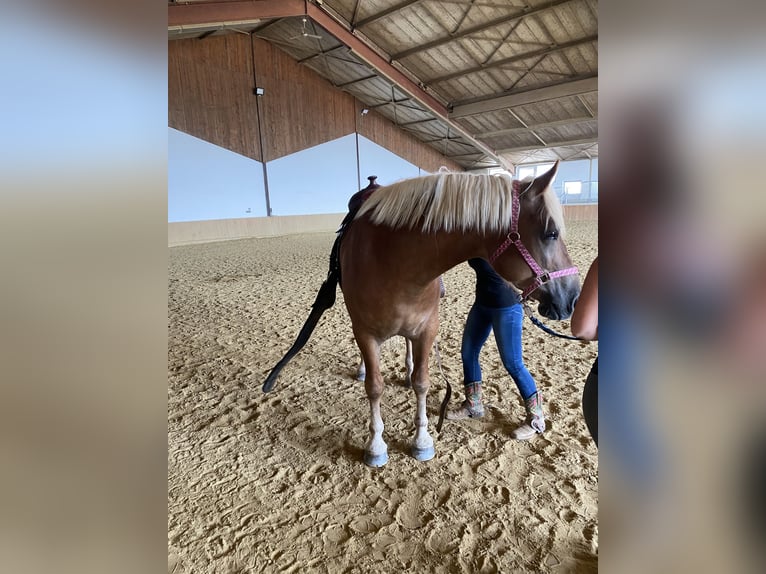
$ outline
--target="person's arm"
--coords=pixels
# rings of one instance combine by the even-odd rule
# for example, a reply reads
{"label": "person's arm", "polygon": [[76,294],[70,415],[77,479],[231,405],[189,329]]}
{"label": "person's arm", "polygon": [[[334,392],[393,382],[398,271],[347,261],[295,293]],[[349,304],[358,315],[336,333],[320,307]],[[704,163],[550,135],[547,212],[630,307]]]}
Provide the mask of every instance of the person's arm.
{"label": "person's arm", "polygon": [[584,281],[581,292],[574,309],[571,320],[571,330],[574,336],[587,340],[598,340],[598,256],[592,263]]}

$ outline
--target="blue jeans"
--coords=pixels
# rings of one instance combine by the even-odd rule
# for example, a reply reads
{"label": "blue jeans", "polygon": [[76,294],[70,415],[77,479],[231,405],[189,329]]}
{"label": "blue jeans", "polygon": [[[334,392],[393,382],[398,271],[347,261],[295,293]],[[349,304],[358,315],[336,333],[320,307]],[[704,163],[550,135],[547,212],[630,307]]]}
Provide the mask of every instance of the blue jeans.
{"label": "blue jeans", "polygon": [[510,307],[498,308],[490,308],[474,303],[467,318],[462,340],[461,353],[464,376],[464,384],[481,381],[482,375],[479,363],[479,354],[491,331],[493,331],[502,362],[515,383],[523,399],[527,399],[537,391],[534,380],[524,364],[522,356],[522,326],[524,315],[522,306],[518,304]]}

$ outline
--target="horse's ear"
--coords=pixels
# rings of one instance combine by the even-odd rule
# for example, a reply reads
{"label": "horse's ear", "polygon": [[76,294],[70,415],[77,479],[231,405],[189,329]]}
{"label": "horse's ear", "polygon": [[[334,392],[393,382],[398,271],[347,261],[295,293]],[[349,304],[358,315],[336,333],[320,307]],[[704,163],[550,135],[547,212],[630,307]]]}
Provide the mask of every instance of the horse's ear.
{"label": "horse's ear", "polygon": [[537,177],[534,181],[532,185],[532,190],[536,193],[544,191],[553,181],[558,170],[559,166],[559,160],[557,160],[551,168],[545,173]]}

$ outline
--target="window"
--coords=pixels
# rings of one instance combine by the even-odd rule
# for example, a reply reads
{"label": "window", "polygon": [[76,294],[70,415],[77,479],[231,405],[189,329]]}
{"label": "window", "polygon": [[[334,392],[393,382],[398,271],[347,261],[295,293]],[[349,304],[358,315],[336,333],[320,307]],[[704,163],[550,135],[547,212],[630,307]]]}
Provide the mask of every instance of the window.
{"label": "window", "polygon": [[564,183],[564,191],[566,195],[580,195],[582,191],[582,181],[568,181]]}
{"label": "window", "polygon": [[546,163],[544,164],[540,164],[536,166],[536,172],[535,176],[537,177],[545,173],[550,170],[553,166],[555,164],[551,163]]}
{"label": "window", "polygon": [[553,163],[546,163],[542,164],[527,166],[519,166],[517,170],[517,176],[519,180],[522,180],[529,177],[533,178],[541,175],[548,171],[553,165]]}
{"label": "window", "polygon": [[518,167],[518,180],[522,180],[528,177],[535,177],[535,167]]}

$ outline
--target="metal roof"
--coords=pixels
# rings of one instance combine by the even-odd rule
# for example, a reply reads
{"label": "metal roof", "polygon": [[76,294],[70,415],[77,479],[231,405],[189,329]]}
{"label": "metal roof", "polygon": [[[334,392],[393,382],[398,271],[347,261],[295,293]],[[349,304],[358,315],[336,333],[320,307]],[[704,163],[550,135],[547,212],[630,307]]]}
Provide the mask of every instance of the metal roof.
{"label": "metal roof", "polygon": [[597,8],[596,0],[448,0],[293,0],[219,1],[193,0],[183,3],[169,2],[168,39],[198,37],[231,33],[251,34],[270,42],[341,89],[467,169],[547,161],[590,158],[598,155],[597,132],[598,99]]}

